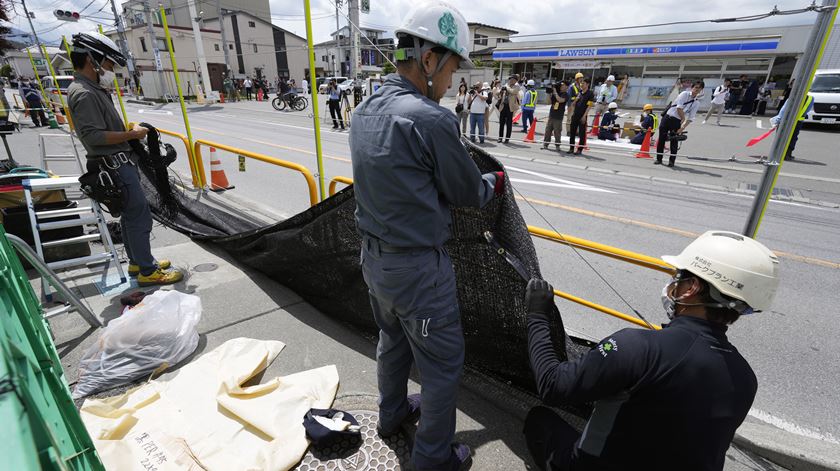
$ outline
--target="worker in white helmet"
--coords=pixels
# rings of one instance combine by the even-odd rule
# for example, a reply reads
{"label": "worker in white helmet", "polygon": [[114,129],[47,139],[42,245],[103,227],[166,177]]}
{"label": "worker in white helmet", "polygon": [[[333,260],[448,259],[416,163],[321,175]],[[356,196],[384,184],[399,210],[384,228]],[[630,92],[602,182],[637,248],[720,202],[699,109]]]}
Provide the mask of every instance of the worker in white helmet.
{"label": "worker in white helmet", "polygon": [[613,75],[609,75],[604,83],[597,89],[596,93],[595,116],[597,117],[603,114],[607,111],[609,103],[616,101],[618,97],[618,90],[615,84],[615,78]]}
{"label": "worker in white helmet", "polygon": [[[380,329],[377,356],[379,400],[379,436],[395,436],[404,425],[420,421],[413,439],[412,464],[416,470],[456,470],[469,468],[472,460],[468,446],[454,443],[456,397],[464,362],[464,344],[453,265],[444,245],[450,237],[451,206],[482,207],[504,190],[504,172],[481,173],[461,142],[457,116],[438,102],[451,86],[453,73],[460,67],[471,67],[468,48],[471,43],[467,22],[459,11],[444,1],[419,2],[395,32],[398,42],[395,54],[397,73],[388,76],[380,88],[354,111],[350,142],[355,187],[357,229],[362,236],[361,263],[375,321]],[[413,363],[418,369],[423,395],[407,396],[407,383]]]}
{"label": "worker in white helmet", "polygon": [[[676,269],[673,278],[663,287],[661,297],[665,313],[671,321],[661,330],[626,328],[608,336],[582,357],[561,363],[555,353],[548,318],[553,311],[553,289],[545,280],[530,280],[526,292],[529,353],[540,397],[550,406],[594,404],[593,412],[581,434],[548,407],[536,406],[527,415],[524,431],[527,445],[539,468],[553,470],[663,470],[688,469],[721,470],[734,433],[746,417],[756,395],[757,381],[753,369],[727,338],[727,328],[741,317],[769,309],[779,284],[779,260],[768,248],[751,238],[732,232],[708,231],[687,246],[680,255],[661,257]],[[656,443],[656,452],[642,453],[652,443]]]}

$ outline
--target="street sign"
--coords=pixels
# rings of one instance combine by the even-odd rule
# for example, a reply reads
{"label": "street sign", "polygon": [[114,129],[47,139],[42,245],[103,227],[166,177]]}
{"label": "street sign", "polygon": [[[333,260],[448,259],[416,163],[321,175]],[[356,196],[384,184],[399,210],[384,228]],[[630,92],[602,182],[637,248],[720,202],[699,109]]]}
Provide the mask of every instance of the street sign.
{"label": "street sign", "polygon": [[361,13],[370,13],[370,0],[361,0]]}
{"label": "street sign", "polygon": [[161,70],[163,69],[162,60],[161,62],[160,52],[158,48],[154,49],[154,57],[156,66],[156,70]]}

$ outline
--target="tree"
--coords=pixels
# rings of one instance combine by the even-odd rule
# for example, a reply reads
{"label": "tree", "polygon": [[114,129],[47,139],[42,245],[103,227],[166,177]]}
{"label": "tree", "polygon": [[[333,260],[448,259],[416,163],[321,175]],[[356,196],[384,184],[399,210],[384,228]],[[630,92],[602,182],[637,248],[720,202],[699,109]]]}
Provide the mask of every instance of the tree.
{"label": "tree", "polygon": [[5,55],[5,51],[13,48],[13,45],[6,39],[11,31],[10,27],[6,26],[6,23],[11,23],[8,14],[9,0],[0,0],[0,56]]}
{"label": "tree", "polygon": [[13,75],[13,71],[12,67],[8,64],[4,64],[0,69],[0,77],[2,77],[11,78]]}
{"label": "tree", "polygon": [[396,68],[392,64],[391,62],[385,62],[382,66],[382,73],[385,74],[390,74],[396,72]]}

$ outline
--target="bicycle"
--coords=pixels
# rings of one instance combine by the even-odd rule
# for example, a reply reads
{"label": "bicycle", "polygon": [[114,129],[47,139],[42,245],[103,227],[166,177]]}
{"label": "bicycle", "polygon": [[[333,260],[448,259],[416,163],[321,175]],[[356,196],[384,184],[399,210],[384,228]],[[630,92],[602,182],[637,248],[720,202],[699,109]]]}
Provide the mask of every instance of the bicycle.
{"label": "bicycle", "polygon": [[303,111],[308,105],[308,101],[306,97],[288,91],[286,94],[282,95],[278,94],[272,101],[272,106],[279,111],[283,111],[287,105],[294,111]]}

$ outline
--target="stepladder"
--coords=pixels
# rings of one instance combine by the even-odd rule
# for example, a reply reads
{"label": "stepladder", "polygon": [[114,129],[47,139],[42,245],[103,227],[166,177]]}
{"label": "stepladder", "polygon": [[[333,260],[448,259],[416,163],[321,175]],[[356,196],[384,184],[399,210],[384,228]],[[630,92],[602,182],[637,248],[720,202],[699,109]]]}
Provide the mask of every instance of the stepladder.
{"label": "stepladder", "polygon": [[[44,248],[97,241],[101,242],[103,251],[86,256],[45,263],[54,272],[78,267],[104,264],[101,273],[101,284],[107,287],[110,268],[115,268],[121,283],[125,283],[128,279],[119,261],[119,257],[108,230],[104,214],[99,204],[81,193],[78,176],[32,179],[23,180],[22,184],[33,237],[35,251],[40,259],[44,262]],[[79,205],[72,208],[53,210],[40,210],[35,206],[32,193],[36,191],[47,191],[49,190],[65,190],[65,193],[77,193],[81,195],[78,200]],[[55,240],[43,241],[42,232],[81,226],[87,230],[81,235]],[[48,300],[52,299],[49,285],[42,277],[42,286],[44,297]]]}
{"label": "stepladder", "polygon": [[[50,134],[39,134],[40,168],[48,172],[65,176],[78,176],[83,174],[86,170],[81,157],[76,147],[76,142],[73,134],[55,133]],[[68,153],[50,154],[48,148],[48,142],[53,141],[62,140],[70,138],[72,153]],[[61,166],[61,168],[56,167]]]}

